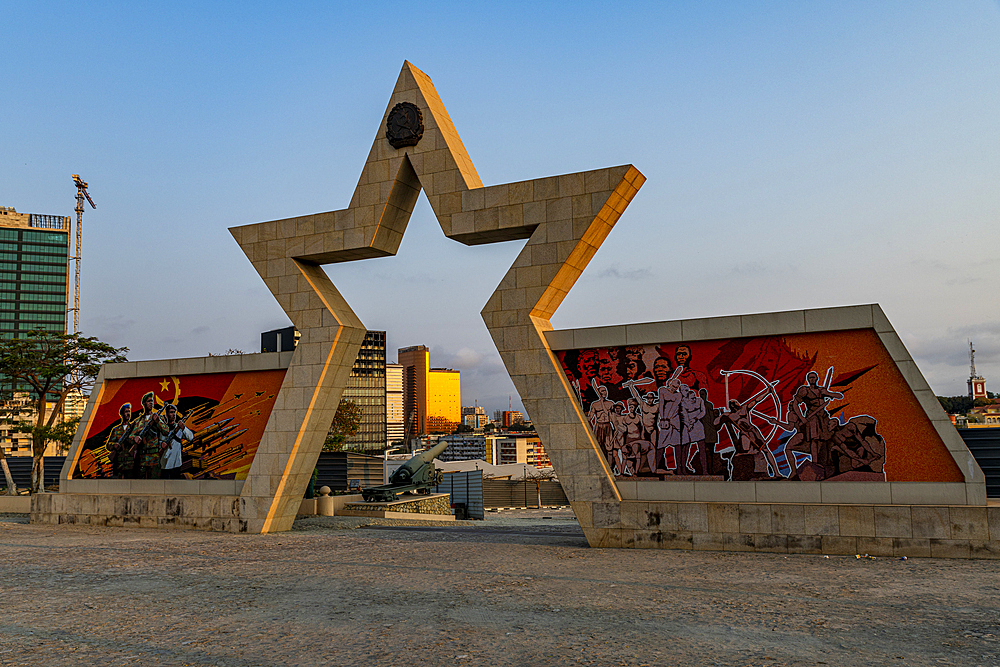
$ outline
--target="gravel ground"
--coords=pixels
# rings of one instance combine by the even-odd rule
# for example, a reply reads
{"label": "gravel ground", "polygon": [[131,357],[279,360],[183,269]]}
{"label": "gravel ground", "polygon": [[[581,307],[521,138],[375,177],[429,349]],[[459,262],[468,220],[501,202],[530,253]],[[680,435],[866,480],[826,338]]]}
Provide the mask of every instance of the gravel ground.
{"label": "gravel ground", "polygon": [[187,665],[264,666],[311,665],[1000,665],[1000,561],[864,559],[799,555],[589,549],[570,511],[547,510],[490,514],[486,521],[441,524],[346,518],[301,518],[290,533],[253,535],[29,525],[24,515],[0,515],[0,560],[3,564],[3,605],[0,614],[0,665]]}

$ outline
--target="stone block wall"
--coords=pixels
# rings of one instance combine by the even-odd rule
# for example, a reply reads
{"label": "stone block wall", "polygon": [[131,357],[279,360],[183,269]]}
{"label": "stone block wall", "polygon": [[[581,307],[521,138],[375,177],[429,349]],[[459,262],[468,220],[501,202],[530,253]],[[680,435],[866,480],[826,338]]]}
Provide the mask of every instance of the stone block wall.
{"label": "stone block wall", "polygon": [[624,501],[620,503],[573,503],[573,507],[591,545],[595,547],[673,549],[820,554],[864,554],[887,557],[1000,558],[1000,502],[983,506],[867,505],[665,502]]}
{"label": "stone block wall", "polygon": [[248,532],[247,520],[241,519],[241,500],[240,496],[210,495],[122,495],[77,493],[61,494],[34,494],[31,500],[31,523],[92,525],[119,527],[126,526],[146,528],[172,528],[240,532]]}

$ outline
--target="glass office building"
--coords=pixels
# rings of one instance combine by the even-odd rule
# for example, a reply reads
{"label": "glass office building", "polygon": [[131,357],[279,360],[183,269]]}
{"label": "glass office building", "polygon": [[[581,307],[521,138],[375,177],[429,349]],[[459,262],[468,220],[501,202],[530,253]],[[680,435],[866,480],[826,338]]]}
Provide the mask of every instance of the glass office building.
{"label": "glass office building", "polygon": [[356,451],[383,451],[387,446],[386,420],[386,331],[367,331],[361,348],[342,396],[342,400],[351,400],[361,409],[362,417],[358,432],[345,440],[344,449]]}
{"label": "glass office building", "polygon": [[6,338],[25,337],[28,331],[40,330],[66,333],[69,292],[69,241],[70,217],[33,214],[19,214],[12,208],[0,207],[0,336]]}

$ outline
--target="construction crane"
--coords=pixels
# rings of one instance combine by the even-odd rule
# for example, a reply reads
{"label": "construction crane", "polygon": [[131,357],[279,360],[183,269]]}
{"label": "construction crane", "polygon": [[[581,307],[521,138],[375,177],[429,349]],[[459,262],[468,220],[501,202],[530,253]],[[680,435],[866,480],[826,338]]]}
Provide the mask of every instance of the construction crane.
{"label": "construction crane", "polygon": [[74,292],[74,307],[70,309],[73,313],[73,326],[72,333],[79,333],[80,294],[81,263],[82,257],[81,247],[82,239],[82,221],[84,209],[84,197],[95,210],[96,206],[87,191],[88,183],[82,180],[78,174],[73,174],[72,177],[77,189],[75,210],[77,215],[75,253],[70,259],[75,261]]}

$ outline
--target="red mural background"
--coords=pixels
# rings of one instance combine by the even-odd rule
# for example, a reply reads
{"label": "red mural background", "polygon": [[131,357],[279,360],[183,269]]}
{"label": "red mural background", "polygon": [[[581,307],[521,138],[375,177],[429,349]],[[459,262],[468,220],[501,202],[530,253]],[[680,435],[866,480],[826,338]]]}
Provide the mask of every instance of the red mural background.
{"label": "red mural background", "polygon": [[98,405],[93,410],[72,474],[72,478],[112,478],[112,464],[109,449],[109,439],[114,428],[121,424],[120,407],[129,402],[135,415],[142,413],[141,399],[148,392],[153,392],[156,411],[167,403],[175,405],[193,436],[183,444],[182,477],[188,479],[245,479],[256,452],[285,374],[285,369],[175,376],[164,376],[108,380],[101,386]]}
{"label": "red mural background", "polygon": [[[845,331],[556,351],[567,376],[617,477],[632,479],[656,478],[767,479],[962,482],[964,477],[875,332],[867,329]],[[702,423],[693,435],[684,423],[686,413]],[[681,424],[679,435],[664,437],[671,428],[670,418]],[[680,394],[689,398],[685,408],[671,407],[681,403]],[[816,373],[810,386],[809,372]]]}

